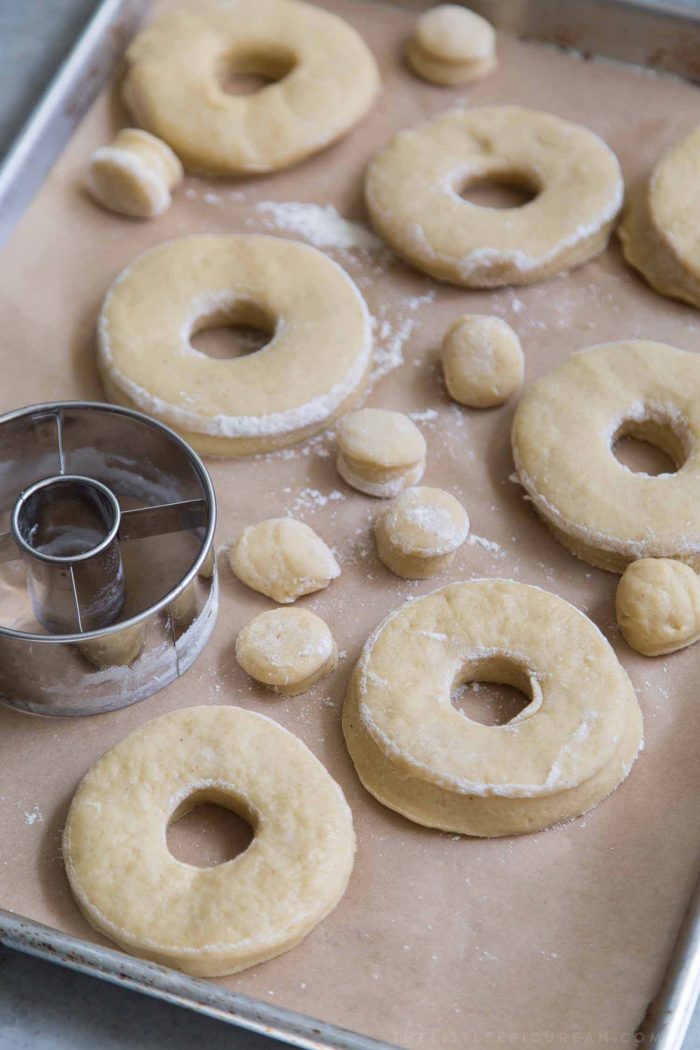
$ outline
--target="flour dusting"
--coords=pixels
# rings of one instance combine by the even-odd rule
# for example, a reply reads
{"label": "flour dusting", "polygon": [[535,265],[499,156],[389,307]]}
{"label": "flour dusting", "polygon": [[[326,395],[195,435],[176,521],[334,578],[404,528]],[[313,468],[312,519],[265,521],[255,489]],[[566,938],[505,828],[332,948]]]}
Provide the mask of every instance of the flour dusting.
{"label": "flour dusting", "polygon": [[381,249],[383,244],[367,227],[343,218],[332,204],[322,205],[313,203],[268,201],[256,203],[256,210],[266,217],[263,224],[267,229],[275,229],[298,234],[311,245],[319,248],[358,249],[371,251]]}

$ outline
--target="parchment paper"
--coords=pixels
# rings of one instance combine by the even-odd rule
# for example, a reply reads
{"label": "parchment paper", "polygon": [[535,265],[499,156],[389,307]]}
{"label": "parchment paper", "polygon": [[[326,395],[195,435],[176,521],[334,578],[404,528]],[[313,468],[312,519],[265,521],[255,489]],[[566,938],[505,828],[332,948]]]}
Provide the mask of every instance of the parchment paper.
{"label": "parchment paper", "polygon": [[[634,682],[645,715],[647,744],[628,781],[596,810],[564,827],[516,839],[473,841],[420,828],[381,807],[360,787],[342,741],[339,713],[349,673],[368,634],[390,609],[447,581],[409,583],[389,574],[376,559],[369,528],[382,503],[349,490],[335,473],[331,435],[296,450],[253,460],[209,461],[218,497],[222,606],[213,641],[185,677],[155,697],[114,714],[74,720],[43,720],[0,709],[0,905],[91,940],[98,939],[71,902],[60,855],[60,835],[69,801],[81,777],[104,750],[139,725],[168,710],[191,704],[236,704],[268,714],[300,736],[340,782],[354,811],[359,848],[349,890],[338,908],[302,945],[287,955],[223,982],[227,986],[403,1046],[445,1048],[496,1044],[625,1045],[657,988],[694,879],[697,862],[700,722],[697,704],[698,648],[650,661],[629,651],[615,627],[613,601],[617,578],[578,562],[551,538],[513,482],[509,435],[513,406],[481,413],[462,409],[446,400],[437,368],[437,349],[447,324],[464,311],[497,313],[514,325],[523,338],[529,383],[582,346],[636,335],[697,349],[699,314],[653,294],[624,266],[616,243],[602,258],[570,274],[527,289],[474,293],[439,285],[383,255],[332,252],[359,283],[377,320],[380,365],[399,364],[376,381],[366,402],[415,413],[429,444],[427,483],[446,487],[465,502],[478,538],[459,553],[450,579],[503,575],[549,588],[584,609],[609,637]],[[618,154],[629,181],[646,171],[660,151],[700,121],[699,90],[675,80],[501,38],[499,72],[469,90],[436,88],[412,77],[400,63],[401,47],[414,15],[394,6],[335,0],[328,4],[358,27],[380,62],[384,89],[372,114],[341,143],[292,170],[261,179],[210,183],[190,177],[166,216],[143,224],[100,211],[80,189],[88,157],[125,119],[112,93],[98,99],[2,254],[0,261],[0,409],[56,398],[102,398],[93,358],[95,319],[102,297],[115,275],[142,250],[163,240],[194,232],[275,231],[254,204],[269,200],[331,203],[346,217],[362,220],[361,191],[364,164],[393,132],[459,103],[517,102],[584,123],[602,135]],[[344,573],[328,590],[303,601],[330,623],[343,654],[337,674],[300,698],[279,699],[251,684],[234,662],[233,639],[246,620],[271,605],[232,578],[223,549],[245,524],[288,512],[308,522],[336,548]]]}

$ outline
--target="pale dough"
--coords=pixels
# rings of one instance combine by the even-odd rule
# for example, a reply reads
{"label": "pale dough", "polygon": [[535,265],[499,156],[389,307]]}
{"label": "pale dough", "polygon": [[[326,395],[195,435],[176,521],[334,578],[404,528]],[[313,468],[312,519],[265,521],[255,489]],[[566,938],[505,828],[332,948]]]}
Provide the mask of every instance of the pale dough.
{"label": "pale dough", "polygon": [[443,342],[441,360],[447,392],[454,400],[469,407],[488,408],[503,404],[519,390],[522,383],[524,368],[524,356],[519,338],[510,326],[500,318],[486,315],[463,315],[448,329]]}
{"label": "pale dough", "polygon": [[406,57],[413,70],[428,81],[443,85],[454,85],[480,79],[495,69],[497,65],[494,29],[486,19],[462,6],[454,4],[440,4],[421,14],[416,22],[413,34],[407,45]]}
{"label": "pale dough", "polygon": [[[603,799],[626,777],[642,744],[642,718],[631,684],[607,640],[589,619],[563,599],[538,588],[507,580],[489,579],[454,584],[408,603],[392,613],[367,641],[346,695],[343,718],[346,742],[362,783],[380,802],[420,824],[462,834],[496,836],[540,830],[585,812]],[[483,725],[467,718],[450,703],[455,687],[469,681],[500,682],[523,690],[531,703],[506,725]]]}
{"label": "pale dough", "polygon": [[116,632],[80,642],[78,647],[83,656],[94,666],[99,669],[104,669],[116,666],[127,666],[134,662],[139,656],[143,648],[145,637],[145,627],[143,623],[138,623],[128,627],[122,627]]}
{"label": "pale dough", "polygon": [[455,497],[441,489],[423,486],[409,489],[396,498],[378,518],[375,524],[375,535],[378,557],[393,572],[407,579],[423,579],[446,571],[456,552],[466,539],[469,531],[469,521],[466,511]]}
{"label": "pale dough", "polygon": [[277,692],[292,696],[305,692],[317,682],[335,670],[338,658],[337,647],[330,630],[324,621],[309,610],[298,608],[284,608],[261,613],[248,622],[237,637],[235,650],[238,663],[250,677]]}
{"label": "pale dough", "polygon": [[700,247],[696,233],[698,215],[700,208],[700,127],[664,154],[657,163],[647,184],[635,187],[629,195],[618,231],[626,260],[639,271],[653,288],[662,294],[700,307]]}
{"label": "pale dough", "polygon": [[[437,279],[468,287],[492,287],[533,283],[586,262],[604,250],[623,201],[623,182],[618,160],[606,144],[590,130],[546,113],[513,106],[492,106],[467,109],[453,109],[416,128],[400,132],[370,163],[365,182],[365,196],[373,227],[401,257]],[[509,181],[535,190],[536,197],[521,207],[500,209],[479,206],[459,196],[471,184]]]}
{"label": "pale dough", "polygon": [[308,525],[291,517],[274,519],[268,519],[245,528],[231,548],[229,557],[232,570],[238,579],[246,585],[282,604],[292,603],[299,597],[323,589],[342,572],[330,548]]}
{"label": "pale dough", "polygon": [[[575,354],[531,386],[522,397],[515,414],[512,433],[513,454],[518,475],[534,507],[557,538],[577,556],[603,569],[621,573],[629,562],[646,557],[671,557],[700,567],[700,355],[666,345],[637,339],[593,347]],[[680,468],[674,473],[655,476],[630,471],[618,461],[612,451],[617,440],[626,435],[649,441],[665,450]]]}
{"label": "pale dough", "polygon": [[[291,0],[207,0],[164,14],[136,36],[126,54],[127,71],[121,87],[124,102],[138,124],[167,141],[190,170],[213,175],[230,175],[267,172],[288,166],[336,141],[363,117],[373,103],[380,84],[375,59],[357,32],[340,18],[313,5]],[[276,80],[250,95],[235,95],[226,92],[223,85],[227,73],[261,73]]]}
{"label": "pale dough", "polygon": [[666,558],[645,558],[630,564],[620,579],[616,595],[616,609],[617,621],[628,644],[639,653],[648,656],[667,654],[690,645],[700,639],[700,582],[695,572],[686,564]]}
{"label": "pale dough", "polygon": [[[257,235],[195,235],[161,244],[140,256],[119,275],[104,299],[99,322],[98,364],[103,385],[110,399],[145,412],[179,431],[199,452],[217,455],[244,455],[290,445],[320,431],[352,404],[363,386],[371,357],[372,341],[370,319],[365,302],[351,278],[327,256],[313,247],[286,239]],[[270,342],[258,352],[226,360],[212,358],[192,347],[189,336],[204,327],[247,323],[271,332]]]}
{"label": "pale dough", "polygon": [[[193,975],[211,977],[232,973],[262,962],[292,948],[332,911],[343,895],[352,869],[355,843],[351,813],[339,787],[302,741],[268,718],[240,708],[219,706],[184,709],[155,718],[111,748],[84,777],[71,804],[63,839],[63,855],[72,892],[88,922],[127,951]],[[166,843],[166,827],[203,802],[212,802],[233,810],[250,822],[256,834],[248,850],[227,862],[205,869],[175,860]]]}
{"label": "pale dough", "polygon": [[87,183],[90,194],[103,207],[124,215],[141,218],[150,218],[162,214],[170,205],[172,191],[183,178],[182,165],[171,149],[163,142],[147,132],[138,129],[128,128],[120,131],[109,146],[101,147],[92,154],[89,165]]}
{"label": "pale dough", "polygon": [[408,416],[396,411],[368,408],[353,413],[343,419],[338,429],[338,445],[337,468],[342,478],[351,486],[364,493],[379,497],[390,497],[419,482],[425,469],[426,443],[422,434]]}

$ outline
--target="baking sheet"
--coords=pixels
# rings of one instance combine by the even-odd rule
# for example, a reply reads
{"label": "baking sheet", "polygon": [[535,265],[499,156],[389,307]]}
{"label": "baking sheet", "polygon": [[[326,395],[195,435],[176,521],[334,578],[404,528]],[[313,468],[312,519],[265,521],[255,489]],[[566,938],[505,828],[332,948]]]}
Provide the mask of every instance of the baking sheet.
{"label": "baking sheet", "polygon": [[[616,578],[577,562],[549,537],[512,481],[508,434],[512,407],[480,414],[449,404],[438,380],[437,350],[444,327],[463,311],[498,313],[523,336],[529,382],[582,345],[633,336],[662,339],[692,350],[697,346],[697,313],[656,297],[625,269],[615,244],[605,256],[574,273],[532,288],[478,294],[440,286],[382,253],[332,251],[359,283],[376,318],[379,374],[366,403],[414,411],[430,445],[426,483],[444,485],[465,501],[477,539],[461,551],[450,579],[497,574],[549,587],[587,611],[614,643],[638,690],[646,718],[647,746],[627,783],[596,811],[560,829],[516,840],[472,841],[418,828],[379,806],[360,788],[342,743],[339,714],[344,688],[363,641],[382,616],[405,599],[431,590],[437,582],[410,583],[389,575],[374,557],[370,526],[381,504],[349,490],[334,472],[332,437],[318,438],[299,449],[249,461],[208,461],[219,499],[221,548],[246,524],[262,517],[294,512],[331,541],[343,564],[343,576],[326,592],[303,601],[330,622],[344,655],[337,675],[299,699],[277,699],[251,685],[234,662],[233,641],[244,621],[270,604],[233,581],[221,553],[222,610],[214,639],[189,673],[162,694],[124,711],[92,719],[43,721],[0,709],[1,906],[100,943],[72,905],[59,856],[60,831],[75,785],[104,748],[165,710],[194,703],[235,703],[266,712],[302,737],[342,784],[355,814],[359,850],[348,893],[332,916],[291,954],[218,984],[408,1047],[482,1046],[490,1041],[571,1043],[585,1036],[608,1045],[625,1045],[658,985],[693,881],[697,855],[698,726],[693,724],[695,649],[650,662],[631,653],[617,635],[612,607]],[[398,59],[413,16],[395,7],[342,2],[326,3],[358,26],[380,61],[385,89],[372,115],[343,142],[299,167],[270,178],[214,183],[190,178],[170,212],[153,223],[139,224],[98,211],[80,190],[86,159],[125,119],[114,96],[103,96],[91,111],[0,258],[2,410],[49,398],[101,396],[92,360],[94,323],[100,300],[113,276],[140,251],[167,238],[193,232],[261,231],[294,235],[274,227],[274,210],[255,208],[260,201],[332,203],[345,217],[362,220],[361,179],[365,163],[393,132],[458,103],[519,102],[583,122],[604,136],[620,157],[627,179],[639,178],[665,146],[688,131],[700,119],[700,94],[685,83],[599,62],[587,62],[535,45],[501,39],[501,71],[475,88],[446,90],[412,79]]]}

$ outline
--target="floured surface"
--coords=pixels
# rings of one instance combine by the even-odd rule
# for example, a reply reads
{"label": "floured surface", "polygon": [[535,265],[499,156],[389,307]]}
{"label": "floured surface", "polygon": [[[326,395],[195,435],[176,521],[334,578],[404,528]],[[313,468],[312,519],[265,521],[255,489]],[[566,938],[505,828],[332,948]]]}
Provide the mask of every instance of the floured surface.
{"label": "floured surface", "polygon": [[[613,643],[636,688],[645,715],[647,745],[627,782],[594,812],[560,829],[514,840],[472,841],[418,828],[376,804],[360,787],[341,739],[340,708],[350,671],[369,632],[399,603],[449,581],[445,578],[413,584],[390,575],[376,559],[370,530],[378,502],[349,489],[334,471],[335,445],[329,436],[255,461],[209,461],[219,503],[218,547],[223,547],[250,521],[291,513],[309,523],[334,548],[344,572],[326,591],[301,600],[330,625],[342,655],[337,673],[302,697],[286,699],[254,687],[234,661],[234,636],[251,616],[272,604],[236,582],[220,554],[222,608],[214,637],[191,671],[164,692],[130,709],[91,719],[44,721],[0,710],[0,905],[95,940],[70,897],[59,853],[60,830],[78,780],[106,748],[161,712],[198,703],[236,704],[268,714],[303,738],[341,784],[353,808],[359,851],[347,894],[332,916],[291,954],[223,982],[231,988],[412,1048],[443,1050],[505,1040],[572,1046],[575,1034],[622,1047],[658,985],[695,876],[698,847],[697,648],[651,661],[631,653],[614,626],[614,591],[617,579],[575,560],[550,537],[510,479],[513,469],[508,440],[513,406],[479,414],[448,402],[441,385],[438,352],[444,329],[462,312],[494,313],[511,323],[524,342],[527,384],[583,345],[640,336],[696,350],[700,318],[691,308],[655,297],[622,263],[616,244],[602,258],[569,275],[526,289],[477,294],[443,287],[391,260],[389,252],[326,248],[360,284],[376,321],[375,383],[366,403],[409,412],[429,442],[425,484],[448,488],[466,505],[474,533],[457,554],[449,579],[499,575],[550,588],[589,613]],[[615,148],[628,179],[647,171],[660,151],[700,122],[700,93],[686,84],[608,65],[586,63],[534,45],[500,40],[500,71],[472,89],[438,89],[409,76],[398,57],[414,16],[400,9],[345,1],[332,4],[358,27],[381,63],[385,89],[374,112],[346,140],[298,168],[259,180],[214,183],[190,177],[166,216],[144,225],[99,211],[78,188],[91,150],[111,139],[122,116],[114,101],[98,101],[0,258],[0,294],[3,323],[1,409],[57,397],[101,397],[94,365],[94,326],[102,295],[120,269],[151,244],[188,233],[262,231],[293,237],[301,234],[270,222],[275,212],[255,205],[269,201],[329,204],[345,219],[362,223],[361,178],[367,160],[394,132],[455,104],[518,102],[587,124]]]}

